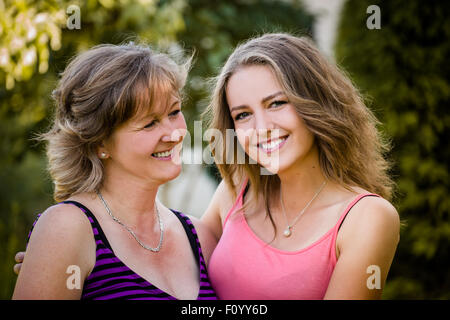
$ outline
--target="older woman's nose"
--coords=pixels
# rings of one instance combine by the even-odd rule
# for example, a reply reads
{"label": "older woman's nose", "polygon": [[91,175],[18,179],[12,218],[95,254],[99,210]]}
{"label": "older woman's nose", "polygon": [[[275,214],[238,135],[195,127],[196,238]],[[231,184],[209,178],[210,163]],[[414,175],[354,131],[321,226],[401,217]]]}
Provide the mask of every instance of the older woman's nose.
{"label": "older woman's nose", "polygon": [[187,132],[186,126],[185,122],[181,123],[180,121],[171,121],[167,119],[166,121],[162,121],[163,131],[162,139],[161,137],[162,142],[173,142],[178,143],[182,141]]}
{"label": "older woman's nose", "polygon": [[186,129],[175,129],[163,135],[161,139],[163,143],[164,142],[173,142],[178,143],[182,141],[187,131]]}

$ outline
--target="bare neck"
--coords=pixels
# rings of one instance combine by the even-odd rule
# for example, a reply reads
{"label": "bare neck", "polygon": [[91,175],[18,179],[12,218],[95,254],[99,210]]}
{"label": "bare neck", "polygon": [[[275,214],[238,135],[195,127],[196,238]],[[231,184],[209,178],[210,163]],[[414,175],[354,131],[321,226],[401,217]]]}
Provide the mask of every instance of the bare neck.
{"label": "bare neck", "polygon": [[[317,153],[312,153],[311,155],[300,162],[292,166],[287,170],[278,173],[280,180],[283,200],[285,208],[287,212],[297,212],[306,206],[307,204],[314,196],[326,179],[321,170],[318,159]],[[324,189],[320,192],[323,193]],[[316,202],[317,199],[313,201]]]}
{"label": "bare neck", "polygon": [[115,216],[125,223],[131,225],[137,226],[143,223],[148,223],[149,220],[154,221],[155,207],[156,197],[160,184],[154,182],[144,181],[130,177],[123,177],[112,174],[107,174],[102,187],[100,191],[107,204]]}

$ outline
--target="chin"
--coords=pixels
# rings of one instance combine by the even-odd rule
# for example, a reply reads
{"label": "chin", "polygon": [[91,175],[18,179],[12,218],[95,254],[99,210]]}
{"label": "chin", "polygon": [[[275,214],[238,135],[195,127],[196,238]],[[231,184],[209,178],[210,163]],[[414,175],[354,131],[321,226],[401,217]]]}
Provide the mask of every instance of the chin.
{"label": "chin", "polygon": [[162,184],[166,183],[177,178],[180,175],[182,167],[181,165],[171,163],[170,165],[160,166],[153,166],[147,174],[148,178],[152,179],[150,180],[158,181]]}
{"label": "chin", "polygon": [[[286,160],[289,160],[287,159],[282,159],[278,158],[273,161],[268,161],[263,163],[259,161],[259,165],[271,174],[279,174],[289,169],[294,164],[291,162]],[[266,176],[269,173],[265,172]]]}
{"label": "chin", "polygon": [[181,171],[181,165],[169,170],[165,170],[164,173],[164,178],[165,182],[168,182],[175,179],[180,175]]}

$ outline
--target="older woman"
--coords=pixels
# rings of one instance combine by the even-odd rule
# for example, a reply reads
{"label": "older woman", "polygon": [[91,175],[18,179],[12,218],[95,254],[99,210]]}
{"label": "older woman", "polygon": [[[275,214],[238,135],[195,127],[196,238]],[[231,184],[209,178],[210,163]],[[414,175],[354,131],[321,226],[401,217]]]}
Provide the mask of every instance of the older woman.
{"label": "older woman", "polygon": [[[205,265],[216,240],[194,219],[167,208],[155,199],[159,186],[180,174],[181,164],[178,160],[186,125],[181,109],[180,91],[184,84],[189,63],[179,65],[166,55],[154,52],[146,47],[129,44],[120,46],[104,45],[93,48],[75,58],[66,69],[54,94],[56,102],[56,113],[51,130],[42,136],[48,143],[49,169],[55,186],[54,197],[58,204],[47,209],[38,219],[30,236],[25,258],[12,296],[16,299],[216,299],[215,294],[211,287]],[[204,247],[202,252],[197,234]]]}

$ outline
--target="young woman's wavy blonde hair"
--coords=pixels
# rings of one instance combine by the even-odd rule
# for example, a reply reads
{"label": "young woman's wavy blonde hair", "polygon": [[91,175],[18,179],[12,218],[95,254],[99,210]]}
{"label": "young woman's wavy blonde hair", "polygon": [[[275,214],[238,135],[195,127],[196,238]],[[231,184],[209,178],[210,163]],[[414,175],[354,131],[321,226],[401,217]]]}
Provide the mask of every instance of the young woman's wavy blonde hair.
{"label": "young woman's wavy blonde hair", "polygon": [[[250,40],[237,47],[231,55],[216,78],[210,104],[203,115],[209,121],[209,128],[219,129],[225,137],[226,129],[234,129],[234,125],[227,102],[226,91],[228,80],[240,68],[252,65],[267,65],[273,72],[291,103],[295,106],[297,113],[304,121],[307,127],[314,135],[319,154],[320,167],[325,177],[349,189],[354,185],[378,194],[387,199],[391,200],[393,183],[388,174],[390,166],[384,156],[389,150],[389,144],[383,140],[377,128],[378,121],[364,103],[358,91],[343,71],[324,57],[308,38],[277,33],[264,35]],[[270,209],[271,200],[278,200],[280,181],[277,175],[260,175],[260,164],[250,164],[247,154],[245,164],[216,162],[222,177],[235,193],[245,177],[249,177],[250,185],[249,196],[254,200],[263,194],[267,213],[271,220]],[[216,159],[224,159],[229,146],[225,144],[221,149],[212,150]],[[240,145],[235,137],[234,145]],[[216,143],[211,140],[211,147]],[[253,202],[250,198],[246,203]]]}
{"label": "young woman's wavy blonde hair", "polygon": [[54,184],[54,200],[62,201],[77,193],[92,192],[99,188],[103,180],[103,163],[98,157],[97,150],[104,140],[108,139],[116,128],[141,112],[149,112],[155,100],[165,99],[174,94],[180,94],[186,79],[191,60],[187,59],[182,63],[178,63],[168,55],[154,51],[147,46],[131,43],[121,45],[99,45],[75,57],[63,72],[57,88],[53,92],[53,97],[56,103],[56,110],[51,129],[37,138],[47,142],[48,169]]}

